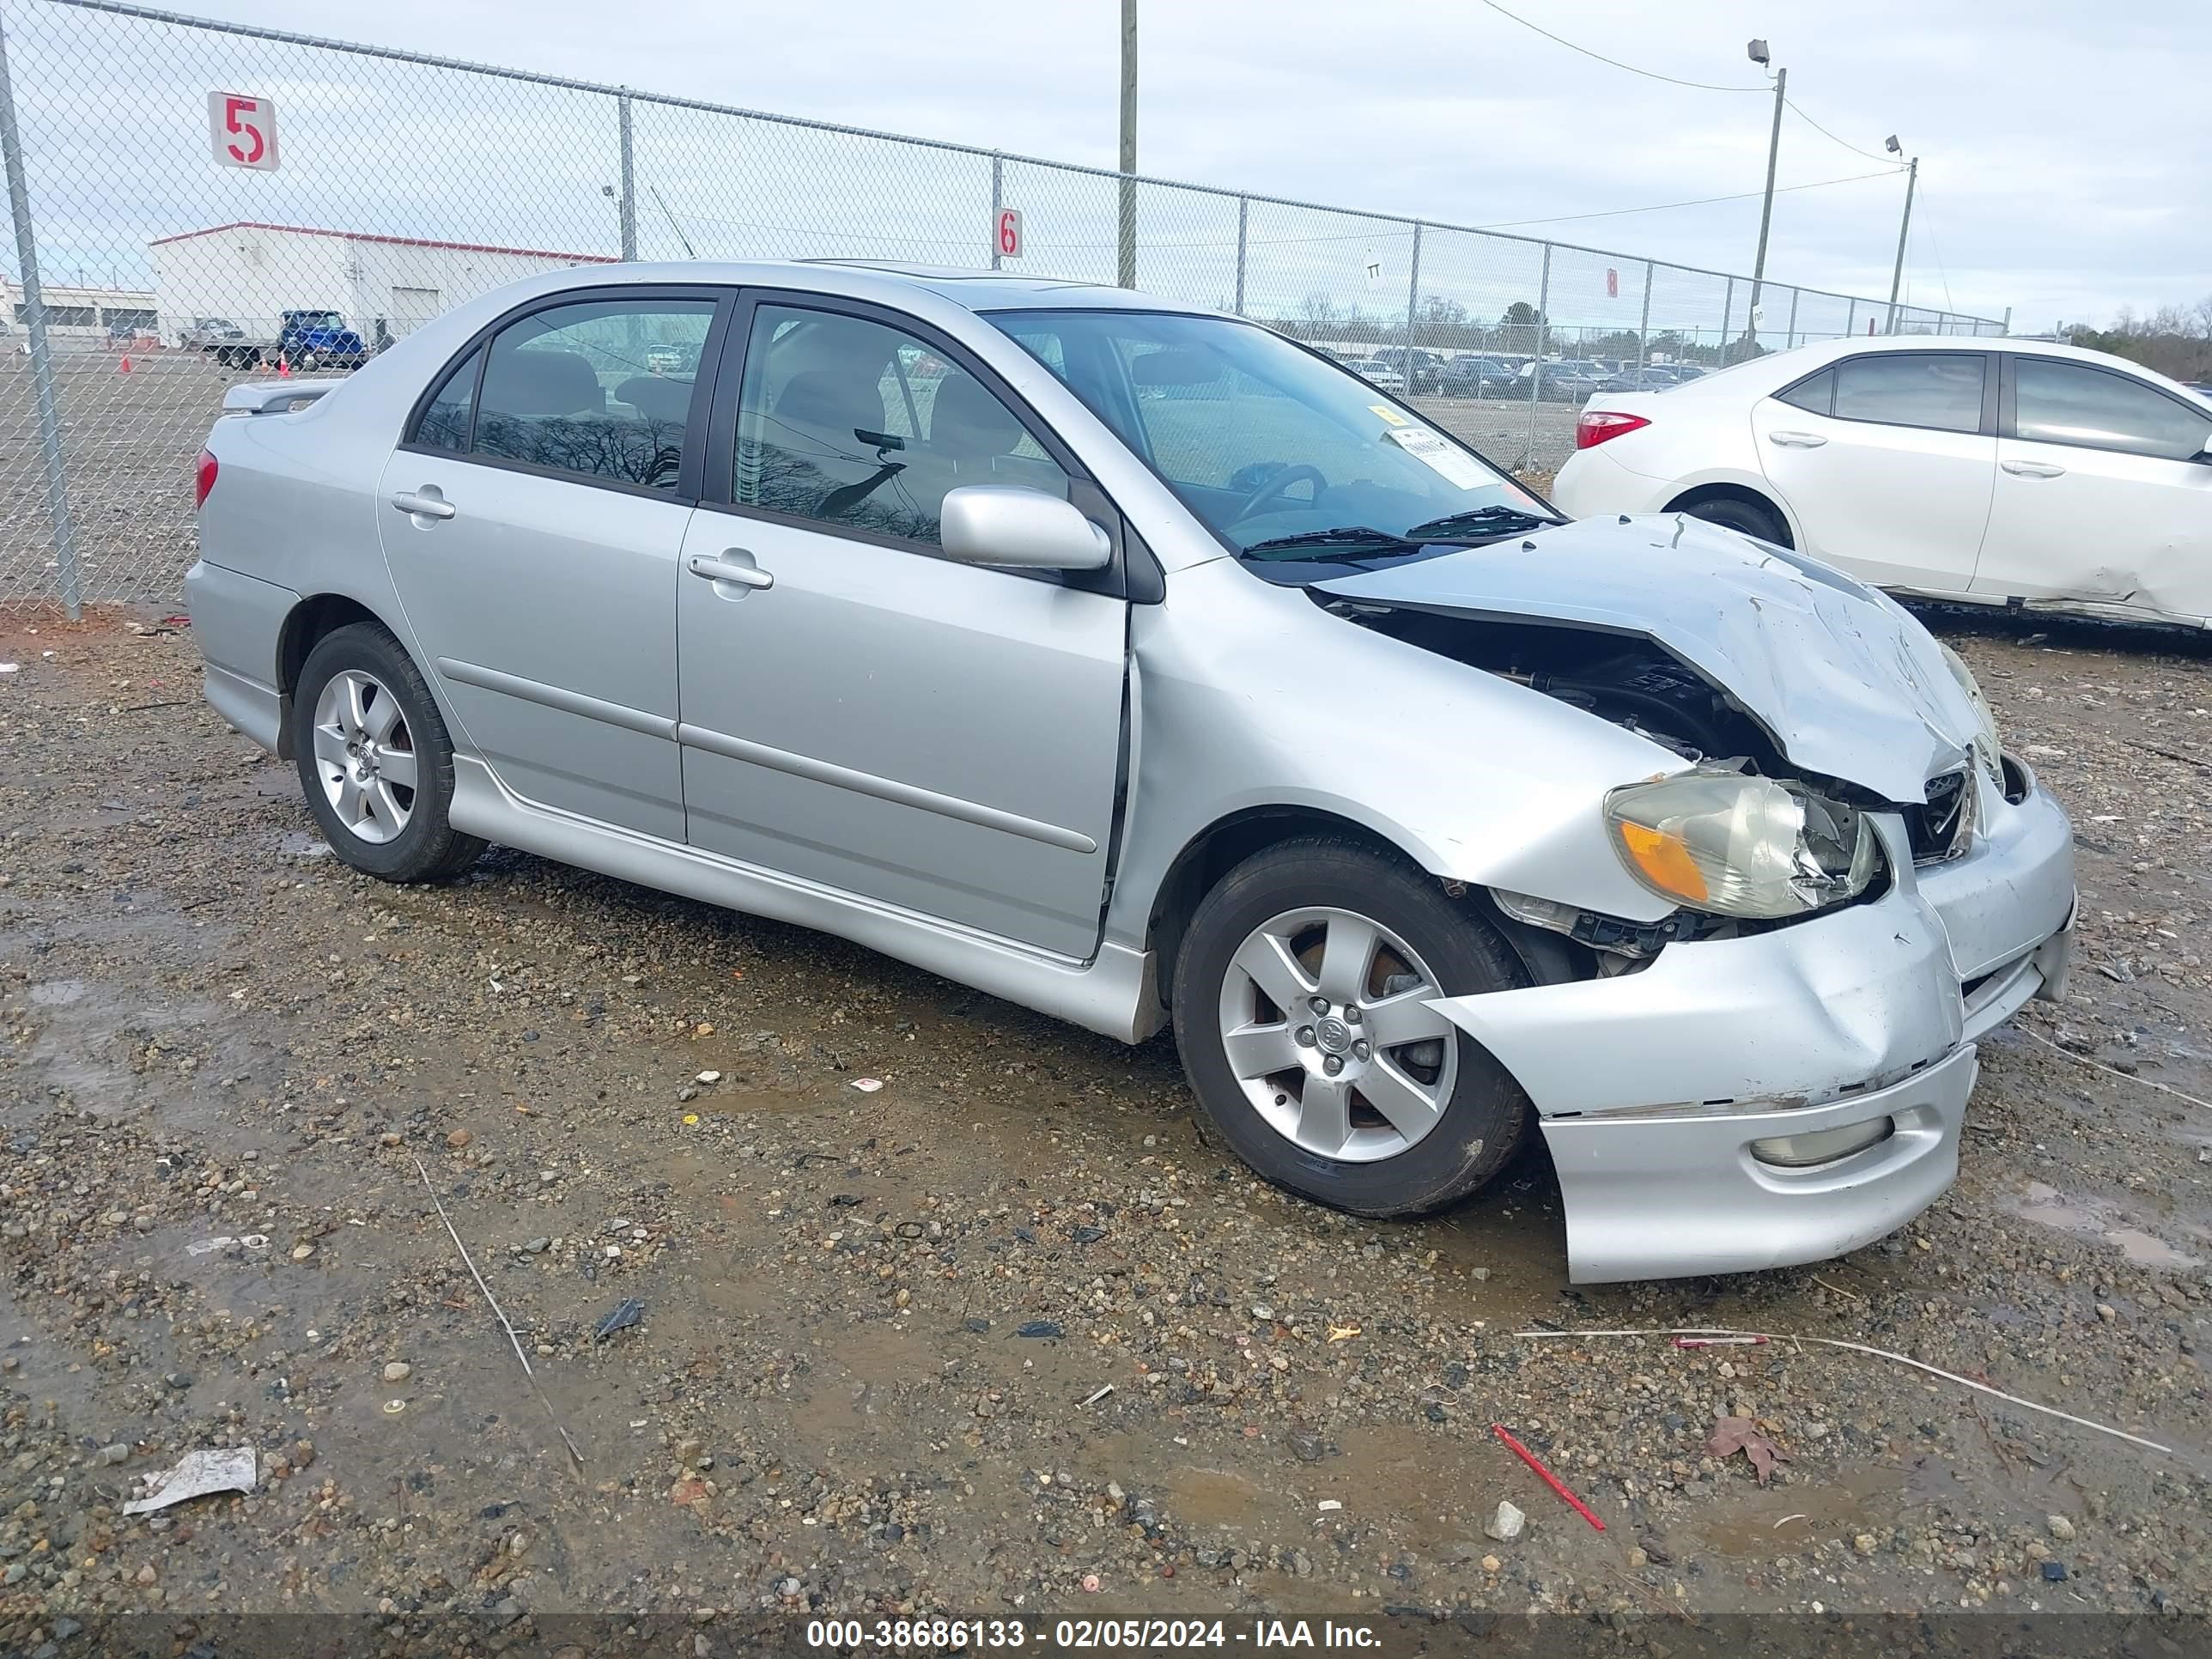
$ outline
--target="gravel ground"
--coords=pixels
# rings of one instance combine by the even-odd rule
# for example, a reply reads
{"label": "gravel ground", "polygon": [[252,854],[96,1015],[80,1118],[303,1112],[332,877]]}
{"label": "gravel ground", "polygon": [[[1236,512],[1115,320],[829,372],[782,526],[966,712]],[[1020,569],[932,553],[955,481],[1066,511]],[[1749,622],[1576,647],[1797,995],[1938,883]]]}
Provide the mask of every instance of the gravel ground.
{"label": "gravel ground", "polygon": [[[1540,1610],[1650,1620],[1948,1608],[2197,1613],[2212,1602],[2204,1368],[2212,1235],[2212,1111],[2143,1083],[2212,1097],[2203,835],[2212,822],[2212,690],[2205,646],[2170,635],[1943,617],[2008,732],[2076,815],[2084,891],[2076,998],[1987,1042],[1961,1181],[1930,1212],[1882,1243],[1814,1269],[1576,1290],[1565,1284],[1556,1188],[1539,1152],[1466,1206],[1422,1224],[1370,1224],[1285,1199],[1200,1137],[1169,1045],[1118,1047],[842,944],[501,851],[451,888],[395,890],[350,874],[316,840],[294,779],[201,705],[190,635],[118,624],[0,628],[0,772],[9,799],[0,860],[0,1648],[24,1651],[125,1610],[485,1613],[494,1624],[611,1608],[725,1624],[769,1613]],[[1872,1343],[2172,1445],[2156,1454],[1868,1356],[1794,1343],[1700,1350],[1514,1332],[1723,1324]],[[254,1447],[258,1490],[126,1517],[121,1502],[190,1449]],[[543,1381],[537,1399],[417,1176],[418,1158]],[[1507,1425],[1606,1519],[1594,1532],[1491,1437]],[[1707,1440],[1733,1414],[1784,1449],[1768,1486]],[[644,1302],[639,1322],[597,1341],[593,1327],[627,1297]],[[1486,1537],[1501,1499],[1526,1512],[1517,1537]]]}

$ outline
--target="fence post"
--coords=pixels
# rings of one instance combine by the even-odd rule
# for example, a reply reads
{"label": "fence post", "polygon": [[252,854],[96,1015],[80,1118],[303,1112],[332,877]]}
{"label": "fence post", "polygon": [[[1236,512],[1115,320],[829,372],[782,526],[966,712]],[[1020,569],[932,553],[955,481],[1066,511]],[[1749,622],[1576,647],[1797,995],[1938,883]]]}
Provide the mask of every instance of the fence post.
{"label": "fence post", "polygon": [[82,592],[70,516],[51,348],[37,257],[37,248],[9,67],[4,28],[0,27],[0,136],[19,262],[46,490],[62,600],[69,620],[80,620],[82,613]]}
{"label": "fence post", "polygon": [[1718,350],[1718,367],[1728,366],[1733,316],[1733,299],[1735,280],[1731,275],[1727,280]]}
{"label": "fence post", "polygon": [[633,136],[632,102],[627,91],[617,95],[620,156],[619,203],[621,258],[625,262],[636,261],[638,252]]}
{"label": "fence post", "polygon": [[1401,368],[1405,395],[1411,397],[1415,391],[1413,356],[1423,226],[1417,221],[1413,228],[1408,291],[1401,360]]}
{"label": "fence post", "polygon": [[990,269],[997,270],[1002,268],[999,222],[1003,206],[1003,156],[994,153],[991,162]]}
{"label": "fence post", "polygon": [[1528,434],[1523,459],[1523,466],[1534,468],[1543,358],[1548,327],[1548,290],[1553,247],[1547,241],[1543,246],[1534,355],[1532,361]]}
{"label": "fence post", "polygon": [[1639,344],[1638,364],[1639,374],[1648,362],[1648,343],[1653,274],[1652,262],[1647,259],[1638,334]]}
{"label": "fence post", "polygon": [[1796,343],[1797,313],[1802,290],[1793,287],[1791,290],[1791,298],[1787,331],[1787,349],[1794,349]]}
{"label": "fence post", "polygon": [[1238,213],[1236,261],[1235,313],[1242,317],[1245,313],[1249,198],[1240,196],[1238,199]]}
{"label": "fence post", "polygon": [[1856,337],[1856,313],[1857,300],[1854,297],[1850,299],[1847,313],[1847,324],[1844,336],[1847,339]]}

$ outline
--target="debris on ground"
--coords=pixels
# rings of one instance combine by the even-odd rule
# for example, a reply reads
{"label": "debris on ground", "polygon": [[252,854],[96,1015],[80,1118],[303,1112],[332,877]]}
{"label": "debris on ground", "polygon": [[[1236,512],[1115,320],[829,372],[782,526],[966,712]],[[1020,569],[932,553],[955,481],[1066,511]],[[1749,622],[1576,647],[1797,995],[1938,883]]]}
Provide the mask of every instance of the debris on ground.
{"label": "debris on ground", "polygon": [[1526,1518],[1523,1511],[1509,1501],[1500,1500],[1493,1516],[1485,1528],[1485,1534],[1492,1540],[1503,1542],[1517,1539],[1522,1531]]}
{"label": "debris on ground", "polygon": [[1759,1486],[1767,1486],[1776,1462],[1790,1461],[1790,1455],[1759,1428],[1753,1419],[1740,1416],[1722,1416],[1717,1422],[1706,1448],[1711,1455],[1725,1459],[1741,1450],[1753,1467]]}
{"label": "debris on ground", "polygon": [[603,1342],[615,1334],[639,1324],[647,1308],[643,1298],[629,1297],[623,1299],[605,1316],[594,1328],[592,1338],[596,1342]]}
{"label": "debris on ground", "polygon": [[196,1497],[225,1492],[252,1492],[256,1486],[257,1460],[253,1449],[250,1446],[216,1450],[198,1450],[186,1453],[173,1468],[149,1477],[146,1497],[122,1504],[123,1514],[139,1514],[163,1510]]}

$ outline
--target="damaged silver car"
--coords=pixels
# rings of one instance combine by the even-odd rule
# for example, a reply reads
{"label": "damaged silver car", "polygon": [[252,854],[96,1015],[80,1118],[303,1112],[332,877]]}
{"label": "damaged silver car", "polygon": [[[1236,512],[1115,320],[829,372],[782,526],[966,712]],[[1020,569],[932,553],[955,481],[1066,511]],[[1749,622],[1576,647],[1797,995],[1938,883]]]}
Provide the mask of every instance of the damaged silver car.
{"label": "damaged silver car", "polygon": [[201,558],[187,580],[210,701],[241,730],[296,764],[307,802],[341,858],[392,881],[451,877],[492,841],[720,904],[822,929],[1126,1042],[1173,1026],[1200,1109],[1255,1170],[1308,1198],[1375,1217],[1428,1212],[1476,1189],[1540,1131],[1559,1171],[1573,1276],[1585,1281],[1759,1268],[1847,1251],[1908,1221],[1953,1180],[1980,1035],[2064,981],[2075,892],[2067,819],[2000,738],[1966,666],[1887,598],[1772,544],[1684,516],[1568,522],[1407,405],[1261,325],[1105,287],[984,274],[815,264],[635,265],[538,276],[449,313],[339,383],[234,387],[200,460]]}

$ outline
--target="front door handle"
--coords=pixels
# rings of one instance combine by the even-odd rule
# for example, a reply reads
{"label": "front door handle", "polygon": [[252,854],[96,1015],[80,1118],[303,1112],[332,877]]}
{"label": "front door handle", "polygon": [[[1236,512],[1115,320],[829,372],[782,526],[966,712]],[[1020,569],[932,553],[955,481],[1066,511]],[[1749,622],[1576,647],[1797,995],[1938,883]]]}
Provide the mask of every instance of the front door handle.
{"label": "front door handle", "polygon": [[1777,447],[1812,448],[1824,446],[1828,441],[1825,436],[1811,433],[1790,430],[1778,430],[1768,433],[1768,441]]}
{"label": "front door handle", "polygon": [[732,583],[749,589],[766,590],[774,586],[773,574],[757,567],[748,551],[734,548],[720,556],[693,554],[687,560],[689,573],[720,583]]}
{"label": "front door handle", "polygon": [[450,520],[456,516],[456,507],[445,500],[434,487],[428,487],[421,492],[402,490],[390,497],[392,507],[414,517],[440,520]]}
{"label": "front door handle", "polygon": [[2066,469],[2058,465],[2021,459],[2008,459],[2000,463],[2003,471],[2015,476],[2032,478],[2049,478],[2063,476]]}

